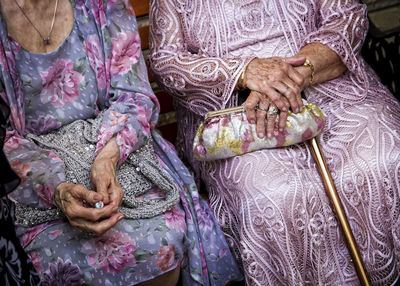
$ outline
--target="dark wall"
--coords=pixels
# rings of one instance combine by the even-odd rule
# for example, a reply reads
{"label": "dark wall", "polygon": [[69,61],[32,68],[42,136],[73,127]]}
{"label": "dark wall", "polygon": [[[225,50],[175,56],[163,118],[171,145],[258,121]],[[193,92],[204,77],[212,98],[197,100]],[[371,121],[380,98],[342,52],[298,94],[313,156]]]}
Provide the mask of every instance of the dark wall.
{"label": "dark wall", "polygon": [[383,83],[388,87],[398,100],[400,100],[400,0],[362,0],[368,7],[368,13],[370,25],[369,32],[362,50],[362,54],[364,58],[368,63],[377,73]]}

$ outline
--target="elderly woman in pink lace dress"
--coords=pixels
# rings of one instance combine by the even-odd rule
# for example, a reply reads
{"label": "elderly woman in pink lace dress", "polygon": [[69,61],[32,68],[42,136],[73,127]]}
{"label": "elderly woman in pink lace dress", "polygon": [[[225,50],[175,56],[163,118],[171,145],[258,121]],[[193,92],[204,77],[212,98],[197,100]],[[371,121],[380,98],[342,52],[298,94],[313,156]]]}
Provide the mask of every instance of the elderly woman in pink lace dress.
{"label": "elderly woman in pink lace dress", "polygon": [[[374,285],[394,285],[399,278],[400,266],[400,191],[400,105],[359,55],[368,26],[366,7],[353,0],[269,0],[226,0],[216,1],[194,0],[153,0],[151,7],[151,45],[150,62],[158,83],[175,98],[179,128],[178,145],[181,154],[204,182],[210,195],[211,205],[244,271],[248,285],[358,285],[358,279],[307,143],[285,148],[263,150],[225,160],[201,163],[193,158],[192,146],[195,133],[206,112],[240,105],[239,89],[249,89],[249,95],[244,99],[248,117],[256,124],[259,136],[277,136],[283,129],[288,111],[296,112],[302,108],[301,95],[303,91],[309,101],[318,105],[327,116],[327,126],[319,138],[336,186],[342,200],[369,276]],[[281,119],[278,125],[264,124],[264,118],[275,119],[273,109],[279,110]]]}

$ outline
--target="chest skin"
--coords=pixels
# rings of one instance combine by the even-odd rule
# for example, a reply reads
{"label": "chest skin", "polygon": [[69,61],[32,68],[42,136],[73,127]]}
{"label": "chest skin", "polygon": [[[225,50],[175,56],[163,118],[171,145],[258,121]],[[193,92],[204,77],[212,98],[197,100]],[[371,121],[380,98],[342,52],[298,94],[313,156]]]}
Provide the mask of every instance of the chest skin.
{"label": "chest skin", "polygon": [[[52,33],[51,33],[49,45],[45,45],[43,39],[24,15],[16,4],[14,0],[1,0],[1,12],[6,22],[8,34],[25,49],[31,52],[38,53],[47,53],[56,49],[68,36],[72,29],[74,21],[74,11],[71,3],[67,0],[59,0]],[[51,28],[56,0],[17,0],[20,5],[34,25],[39,30],[43,37],[47,38]]]}

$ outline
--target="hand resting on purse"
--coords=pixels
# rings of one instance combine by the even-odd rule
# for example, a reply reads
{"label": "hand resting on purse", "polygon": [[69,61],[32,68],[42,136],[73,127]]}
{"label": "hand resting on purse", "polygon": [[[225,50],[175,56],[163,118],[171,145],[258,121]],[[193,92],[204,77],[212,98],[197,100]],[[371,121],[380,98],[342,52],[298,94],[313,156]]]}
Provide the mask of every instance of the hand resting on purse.
{"label": "hand resting on purse", "polygon": [[[285,129],[275,137],[271,138],[266,137],[260,138],[257,136],[256,125],[248,122],[245,111],[243,106],[210,112],[206,114],[204,122],[199,127],[194,140],[193,149],[195,158],[201,161],[208,161],[228,158],[263,149],[274,148],[292,145],[305,141],[316,136],[321,132],[325,125],[325,117],[321,110],[315,105],[305,101],[303,110],[298,113],[294,113],[290,112],[286,121]],[[279,123],[279,114],[276,119],[275,124]]]}

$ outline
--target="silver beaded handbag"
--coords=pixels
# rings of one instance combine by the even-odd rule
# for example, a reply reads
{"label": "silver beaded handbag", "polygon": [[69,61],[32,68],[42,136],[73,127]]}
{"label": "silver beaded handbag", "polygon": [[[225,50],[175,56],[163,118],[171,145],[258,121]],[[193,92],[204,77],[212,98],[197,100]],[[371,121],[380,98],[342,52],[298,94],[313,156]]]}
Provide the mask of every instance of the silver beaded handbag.
{"label": "silver beaded handbag", "polygon": [[[179,202],[179,190],[172,178],[166,173],[156,158],[153,147],[151,136],[143,146],[130,154],[127,159],[117,170],[116,175],[119,183],[124,193],[123,201],[119,210],[126,218],[133,219],[151,218],[170,209]],[[28,134],[27,138],[33,140],[40,148],[53,150],[64,163],[65,167],[66,181],[83,185],[88,189],[92,189],[90,178],[91,167],[94,160],[94,153],[103,116],[103,112],[94,119],[78,120],[73,122],[47,134],[39,135]],[[26,227],[31,227],[52,220],[64,218],[63,214],[58,208],[42,209],[16,203],[15,212],[17,223]],[[165,199],[156,199],[136,198],[146,193],[153,185],[165,192]]]}

